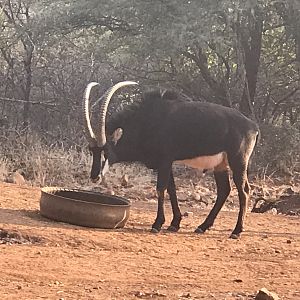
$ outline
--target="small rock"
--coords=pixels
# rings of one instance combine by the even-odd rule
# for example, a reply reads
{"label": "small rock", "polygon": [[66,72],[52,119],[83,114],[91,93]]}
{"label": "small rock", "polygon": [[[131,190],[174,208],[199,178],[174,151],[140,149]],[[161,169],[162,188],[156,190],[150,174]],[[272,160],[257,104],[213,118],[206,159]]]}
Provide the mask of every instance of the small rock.
{"label": "small rock", "polygon": [[187,211],[182,215],[185,217],[189,218],[193,217],[193,212]]}
{"label": "small rock", "polygon": [[186,293],[181,295],[178,297],[185,298],[191,298],[192,297],[191,293]]}
{"label": "small rock", "polygon": [[127,187],[128,185],[129,179],[127,174],[124,174],[121,179],[121,184],[123,187]]}
{"label": "small rock", "polygon": [[276,208],[273,208],[267,212],[273,215],[277,215],[278,213],[278,212]]}
{"label": "small rock", "polygon": [[193,193],[192,196],[194,200],[199,201],[201,200],[201,196],[197,193]]}
{"label": "small rock", "polygon": [[287,244],[291,244],[293,242],[291,240],[287,240]]}
{"label": "small rock", "polygon": [[15,171],[12,177],[13,177],[13,183],[17,184],[18,185],[25,185],[26,183],[25,178],[24,178],[19,170]]}
{"label": "small rock", "polygon": [[156,204],[157,202],[157,200],[153,199],[151,199],[147,202],[151,204]]}
{"label": "small rock", "polygon": [[114,190],[113,189],[109,189],[108,192],[109,195],[114,196],[115,194]]}
{"label": "small rock", "polygon": [[147,295],[143,292],[137,291],[138,292],[134,292],[133,295],[136,297],[141,298],[146,296]]}
{"label": "small rock", "polygon": [[287,188],[284,192],[286,194],[291,195],[295,194],[295,192],[293,188],[291,187]]}
{"label": "small rock", "polygon": [[234,279],[234,282],[238,283],[242,283],[244,281],[241,279]]}
{"label": "small rock", "polygon": [[268,291],[266,288],[262,288],[262,290],[261,288],[255,298],[255,300],[279,300],[279,296],[276,293]]}
{"label": "small rock", "polygon": [[185,192],[183,191],[178,191],[177,193],[178,201],[183,202],[187,201],[188,199],[188,197],[187,197]]}
{"label": "small rock", "polygon": [[299,214],[295,211],[291,210],[289,212],[288,210],[288,215],[295,216]]}

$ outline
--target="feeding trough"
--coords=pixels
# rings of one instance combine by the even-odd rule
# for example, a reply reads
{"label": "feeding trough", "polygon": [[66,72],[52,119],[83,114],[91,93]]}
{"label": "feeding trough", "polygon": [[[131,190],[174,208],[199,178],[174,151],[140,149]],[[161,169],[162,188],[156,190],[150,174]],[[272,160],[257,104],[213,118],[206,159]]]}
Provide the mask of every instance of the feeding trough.
{"label": "feeding trough", "polygon": [[40,210],[41,215],[50,219],[54,220],[82,226],[109,229],[122,228],[128,219],[131,205],[129,200],[119,197],[104,194],[96,192],[73,189],[66,189],[50,187],[46,187],[41,189]]}

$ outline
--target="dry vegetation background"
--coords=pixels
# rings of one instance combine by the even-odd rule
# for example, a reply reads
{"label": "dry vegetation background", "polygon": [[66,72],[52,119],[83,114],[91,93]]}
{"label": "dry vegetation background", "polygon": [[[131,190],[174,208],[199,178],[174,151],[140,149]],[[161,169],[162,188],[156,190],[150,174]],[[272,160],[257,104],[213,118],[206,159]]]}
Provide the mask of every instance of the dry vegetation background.
{"label": "dry vegetation background", "polygon": [[[93,102],[113,83],[123,80],[138,80],[142,91],[151,87],[174,88],[189,100],[213,102],[236,108],[259,123],[261,130],[261,138],[252,160],[251,175],[255,197],[274,201],[291,188],[295,193],[299,184],[300,160],[300,94],[299,90],[300,40],[300,9],[298,1],[247,0],[243,1],[174,1],[152,5],[146,1],[84,1],[33,1],[9,0],[0,3],[0,181],[15,181],[18,173],[24,176],[26,184],[37,186],[53,185],[99,189],[126,195],[132,199],[153,199],[155,174],[139,165],[118,165],[113,168],[102,185],[92,185],[89,180],[90,160],[83,134],[80,119],[80,112],[83,90],[89,81],[97,81],[102,84],[93,96]],[[211,173],[202,180],[197,172],[184,168],[176,168],[179,197],[182,201],[197,200],[202,206],[213,201],[213,183]],[[110,113],[133,101],[130,95],[126,93],[114,99],[110,109]],[[125,174],[129,182],[122,180]],[[93,115],[98,115],[96,106]]]}
{"label": "dry vegetation background", "polygon": [[[164,299],[256,299],[257,291],[263,287],[275,292],[283,299],[300,299],[299,251],[300,179],[300,0],[174,0],[162,1],[130,0],[87,0],[83,1],[49,0],[0,0],[0,271],[0,290],[3,299],[151,299],[157,297]],[[227,238],[236,221],[237,195],[235,187],[220,214],[216,226],[203,236],[190,233],[207,214],[216,197],[213,175],[209,172],[204,177],[200,171],[174,165],[174,173],[181,210],[186,213],[179,233],[152,235],[148,232],[156,213],[155,173],[138,164],[115,164],[102,183],[93,184],[89,179],[91,160],[80,121],[83,90],[89,81],[96,81],[100,83],[91,96],[93,104],[113,84],[123,80],[139,81],[139,91],[134,95],[125,89],[122,94],[114,97],[109,109],[109,115],[134,101],[139,93],[154,87],[175,89],[188,100],[216,103],[238,109],[260,125],[261,137],[252,158],[249,177],[252,192],[250,208],[267,214],[248,214],[246,231],[240,240],[232,240]],[[130,218],[124,229],[110,231],[84,228],[69,224],[49,221],[39,214],[40,188],[44,186],[91,189],[124,196],[133,202]],[[167,203],[166,218],[171,219],[171,208]],[[97,104],[93,109],[93,121],[97,121]]]}
{"label": "dry vegetation background", "polygon": [[[4,144],[9,146],[9,155],[1,155],[0,181],[16,183],[16,184],[41,187],[46,186],[56,186],[94,190],[126,197],[132,201],[143,201],[149,203],[156,203],[156,198],[155,186],[156,182],[156,173],[139,164],[117,164],[112,166],[102,182],[94,184],[89,179],[89,175],[91,163],[91,158],[86,148],[66,147],[62,145],[47,146],[36,136],[29,134],[15,136]],[[300,175],[296,165],[292,171],[285,168],[279,168],[270,174],[266,168],[261,169],[256,165],[257,160],[254,156],[250,173],[250,179],[252,190],[250,209],[258,202],[259,206],[265,203],[273,203],[287,196],[294,196],[299,193]],[[215,185],[212,172],[207,172],[204,176],[200,170],[196,170],[186,167],[174,165],[174,171],[177,188],[177,194],[180,202],[189,207],[199,209],[205,209],[211,207],[215,200]],[[232,184],[233,190],[224,208],[228,210],[235,210],[238,206],[238,197],[234,184]],[[290,214],[300,214],[300,205],[294,207],[292,203],[285,211],[275,210],[271,207],[267,209],[273,213],[283,212]]]}

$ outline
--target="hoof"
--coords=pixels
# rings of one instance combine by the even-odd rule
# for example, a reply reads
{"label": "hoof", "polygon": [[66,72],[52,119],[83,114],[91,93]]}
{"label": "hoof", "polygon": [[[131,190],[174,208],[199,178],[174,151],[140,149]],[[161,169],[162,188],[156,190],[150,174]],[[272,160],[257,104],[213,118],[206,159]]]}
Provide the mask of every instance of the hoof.
{"label": "hoof", "polygon": [[199,227],[193,232],[200,234],[204,234],[206,232],[204,230]]}
{"label": "hoof", "polygon": [[149,231],[152,233],[158,233],[161,231],[155,228],[153,228]]}
{"label": "hoof", "polygon": [[170,232],[176,232],[180,229],[179,228],[171,225],[166,229]]}
{"label": "hoof", "polygon": [[231,239],[239,239],[240,238],[240,234],[236,234],[232,233],[230,236]]}

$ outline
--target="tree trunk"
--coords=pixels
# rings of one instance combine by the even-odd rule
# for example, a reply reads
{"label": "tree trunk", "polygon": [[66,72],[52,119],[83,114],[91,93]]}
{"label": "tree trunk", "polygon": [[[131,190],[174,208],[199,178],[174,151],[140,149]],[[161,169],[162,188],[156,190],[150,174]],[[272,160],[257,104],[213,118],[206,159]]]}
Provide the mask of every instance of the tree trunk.
{"label": "tree trunk", "polygon": [[248,28],[243,27],[239,23],[240,33],[239,31],[241,42],[242,48],[244,55],[245,77],[245,82],[242,97],[240,104],[240,108],[241,112],[252,119],[256,119],[254,111],[254,105],[258,74],[260,63],[262,41],[263,23],[263,19],[261,13],[257,7],[255,9],[255,15],[253,16],[250,10],[247,17],[248,24]]}
{"label": "tree trunk", "polygon": [[32,62],[33,52],[34,48],[33,45],[27,45],[24,43],[25,54],[24,61],[25,78],[24,89],[24,100],[25,100],[23,108],[23,127],[24,129],[28,127],[29,123],[30,113],[30,96],[32,84]]}

